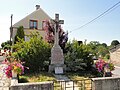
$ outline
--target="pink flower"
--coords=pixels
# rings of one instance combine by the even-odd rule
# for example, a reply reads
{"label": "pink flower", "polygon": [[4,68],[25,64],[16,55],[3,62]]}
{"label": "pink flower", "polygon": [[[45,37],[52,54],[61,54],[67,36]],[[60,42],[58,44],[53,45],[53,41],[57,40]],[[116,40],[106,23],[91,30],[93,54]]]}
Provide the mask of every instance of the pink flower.
{"label": "pink flower", "polygon": [[7,58],[2,62],[8,66],[4,69],[4,71],[5,73],[8,78],[12,77],[12,70],[14,70],[17,74],[21,74],[20,75],[24,73],[24,68],[23,63],[19,60],[14,59],[16,58],[10,57],[11,58]]}

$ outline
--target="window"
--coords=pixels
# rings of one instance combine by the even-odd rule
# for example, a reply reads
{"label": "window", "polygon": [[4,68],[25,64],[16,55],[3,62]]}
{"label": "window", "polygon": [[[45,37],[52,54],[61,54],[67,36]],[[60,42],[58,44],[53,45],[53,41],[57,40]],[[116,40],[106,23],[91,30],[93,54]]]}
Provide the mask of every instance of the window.
{"label": "window", "polygon": [[38,24],[37,20],[30,20],[30,29],[37,29],[37,24]]}
{"label": "window", "polygon": [[45,21],[42,21],[42,29],[45,30],[46,26],[47,26]]}

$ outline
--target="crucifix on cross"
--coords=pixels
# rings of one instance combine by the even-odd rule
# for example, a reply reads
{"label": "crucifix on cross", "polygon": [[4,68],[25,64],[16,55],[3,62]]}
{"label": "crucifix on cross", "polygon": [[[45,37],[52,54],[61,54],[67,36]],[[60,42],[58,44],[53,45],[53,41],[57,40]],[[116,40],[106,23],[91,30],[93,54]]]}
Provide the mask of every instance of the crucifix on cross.
{"label": "crucifix on cross", "polygon": [[64,20],[59,20],[59,14],[55,14],[55,20],[52,20],[54,24],[55,28],[55,35],[54,40],[55,38],[55,43],[53,44],[58,45],[59,40],[58,35],[59,37],[59,30],[58,32],[59,27],[58,29],[59,25],[60,24],[64,24]]}
{"label": "crucifix on cross", "polygon": [[55,32],[54,30],[55,34],[54,39],[54,42],[55,40],[54,45],[51,50],[51,64],[49,66],[49,72],[55,71],[55,74],[63,74],[63,68],[65,70],[66,65],[65,67],[64,63],[64,59],[63,52],[60,46],[59,45],[59,24],[63,24],[64,22],[64,20],[59,20],[59,14],[55,14],[55,18],[56,19],[52,20],[52,22],[54,25]]}

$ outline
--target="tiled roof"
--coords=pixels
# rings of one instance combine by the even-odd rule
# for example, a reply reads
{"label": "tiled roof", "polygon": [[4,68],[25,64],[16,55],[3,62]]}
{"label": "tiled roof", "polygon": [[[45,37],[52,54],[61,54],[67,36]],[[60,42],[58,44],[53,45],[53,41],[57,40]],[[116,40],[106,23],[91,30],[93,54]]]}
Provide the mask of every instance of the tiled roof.
{"label": "tiled roof", "polygon": [[115,46],[111,48],[110,47],[110,52],[114,52],[120,48],[120,44],[119,44]]}

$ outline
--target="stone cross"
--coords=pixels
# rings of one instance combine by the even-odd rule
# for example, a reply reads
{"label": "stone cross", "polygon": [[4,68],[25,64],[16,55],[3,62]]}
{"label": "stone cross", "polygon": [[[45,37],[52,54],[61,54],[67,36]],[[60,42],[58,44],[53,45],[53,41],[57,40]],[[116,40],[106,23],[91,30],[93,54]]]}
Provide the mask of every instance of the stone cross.
{"label": "stone cross", "polygon": [[55,24],[55,38],[54,36],[55,43],[53,44],[58,45],[59,43],[59,29],[58,31],[59,27],[59,24],[64,24],[64,20],[59,20],[59,14],[55,14],[55,20],[53,20]]}
{"label": "stone cross", "polygon": [[63,70],[64,71],[66,67],[64,63],[64,57],[63,52],[60,46],[59,45],[59,24],[63,24],[64,22],[64,20],[59,20],[59,14],[55,14],[55,20],[52,20],[52,23],[54,23],[55,32],[54,41],[54,45],[51,50],[51,64],[49,66],[49,72],[51,72],[55,71],[55,74],[63,74]]}

